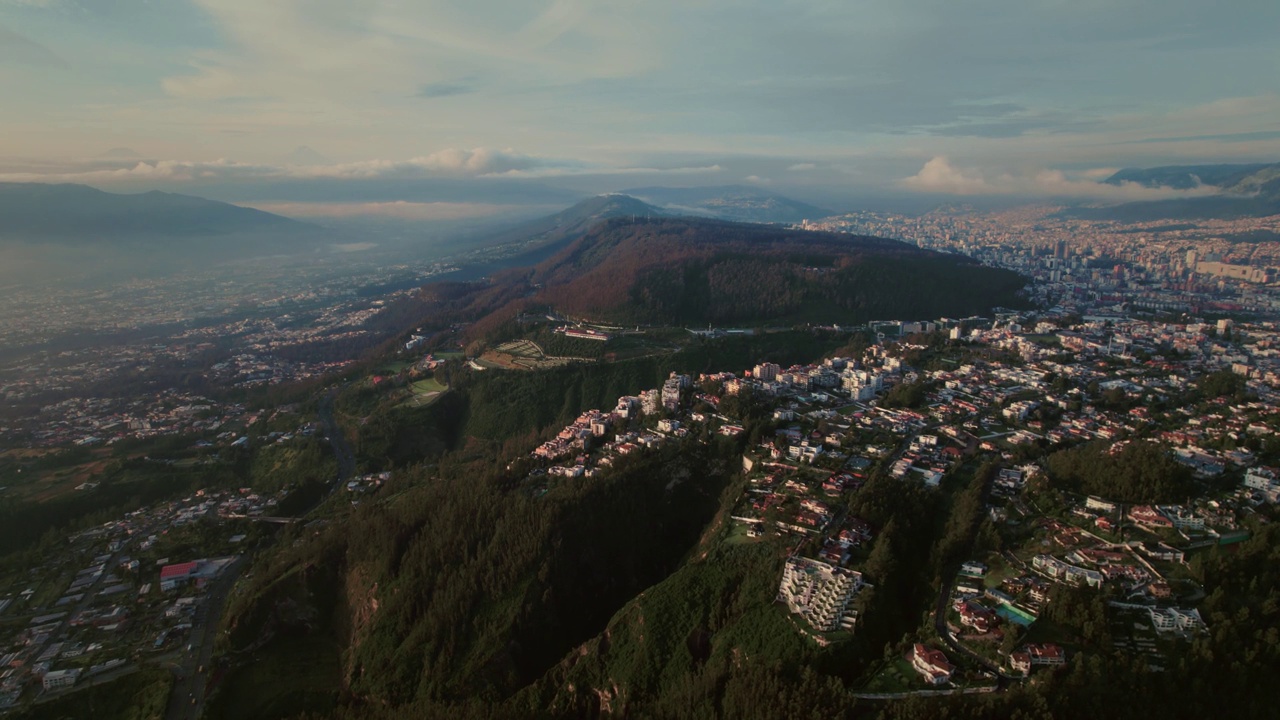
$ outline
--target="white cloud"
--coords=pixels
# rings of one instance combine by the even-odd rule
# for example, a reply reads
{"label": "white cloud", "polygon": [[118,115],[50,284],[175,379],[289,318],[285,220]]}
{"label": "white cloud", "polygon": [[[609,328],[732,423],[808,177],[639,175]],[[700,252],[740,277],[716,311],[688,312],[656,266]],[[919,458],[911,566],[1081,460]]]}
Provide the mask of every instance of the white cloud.
{"label": "white cloud", "polygon": [[745,177],[743,181],[753,184],[768,184],[772,181],[768,178],[759,176],[759,175],[752,174]]}
{"label": "white cloud", "polygon": [[342,218],[376,216],[418,221],[458,220],[498,216],[515,211],[528,212],[528,206],[511,206],[482,203],[448,202],[417,202],[393,201],[386,202],[331,203],[311,202],[250,203],[248,206],[269,212],[295,218]]}
{"label": "white cloud", "polygon": [[272,166],[245,164],[221,159],[213,161],[177,161],[171,160],[141,161],[126,167],[107,169],[88,168],[84,169],[61,168],[51,172],[28,171],[0,173],[0,180],[12,182],[95,182],[110,183],[114,181],[147,180],[182,181],[233,178],[272,177],[279,174],[279,169]]}
{"label": "white cloud", "polygon": [[568,161],[540,158],[521,154],[509,149],[499,150],[477,148],[472,150],[448,149],[403,161],[385,161],[379,160],[329,165],[290,168],[289,173],[296,176],[311,177],[355,178],[431,176],[436,175],[477,176],[498,175],[544,167],[564,166],[572,163]]}
{"label": "white cloud", "polygon": [[946,156],[935,156],[926,163],[917,174],[899,181],[902,187],[915,191],[969,196],[988,195],[1071,198],[1125,201],[1151,200],[1212,195],[1222,192],[1219,188],[1208,186],[1187,190],[1167,188],[1151,188],[1129,182],[1114,185],[1098,182],[1111,174],[1110,170],[1088,170],[1069,175],[1061,170],[1048,169],[1019,173],[955,167]]}
{"label": "white cloud", "polygon": [[720,173],[724,169],[719,165],[662,168],[652,167],[616,167],[582,164],[575,166],[547,167],[528,170],[513,170],[503,173],[502,176],[516,178],[540,178],[578,176],[648,175],[673,175],[678,176]]}
{"label": "white cloud", "polygon": [[799,163],[791,165],[787,169],[788,171],[797,172],[801,172],[814,170],[817,168],[817,164],[805,162],[806,163]]}
{"label": "white cloud", "polygon": [[691,175],[717,173],[724,169],[718,165],[662,168],[600,165],[572,159],[531,156],[508,149],[498,150],[486,148],[464,149],[452,148],[405,160],[374,160],[320,165],[274,165],[241,163],[223,159],[208,161],[148,160],[104,168],[100,159],[86,166],[56,166],[46,169],[33,168],[0,172],[0,181],[21,182],[78,182],[110,184],[114,182],[143,181],[181,182],[198,180],[289,179],[382,180],[436,178],[499,178],[528,179],[587,175]]}

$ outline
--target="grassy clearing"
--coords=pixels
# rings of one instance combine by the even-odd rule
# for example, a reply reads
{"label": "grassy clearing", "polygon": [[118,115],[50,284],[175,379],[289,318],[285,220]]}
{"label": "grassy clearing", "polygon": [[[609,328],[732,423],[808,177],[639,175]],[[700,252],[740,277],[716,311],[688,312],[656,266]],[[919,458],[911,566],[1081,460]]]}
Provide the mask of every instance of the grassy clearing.
{"label": "grassy clearing", "polygon": [[392,361],[382,365],[376,370],[374,374],[381,375],[393,375],[411,366],[412,363],[405,361]]}
{"label": "grassy clearing", "polygon": [[750,537],[748,534],[752,527],[748,524],[733,520],[730,520],[731,526],[724,538],[724,543],[730,545],[749,543],[755,542],[761,538]]}
{"label": "grassy clearing", "polygon": [[922,686],[917,680],[918,675],[904,656],[899,656],[892,661],[884,664],[879,672],[870,679],[862,691],[869,693],[889,693],[906,692],[918,689]]}
{"label": "grassy clearing", "polygon": [[416,395],[421,395],[442,392],[448,389],[447,386],[441,383],[433,377],[414,382],[410,386],[411,391]]}
{"label": "grassy clearing", "polygon": [[409,387],[412,395],[402,403],[405,407],[420,408],[430,405],[441,397],[444,392],[448,390],[447,386],[441,383],[434,378],[428,378],[411,383]]}

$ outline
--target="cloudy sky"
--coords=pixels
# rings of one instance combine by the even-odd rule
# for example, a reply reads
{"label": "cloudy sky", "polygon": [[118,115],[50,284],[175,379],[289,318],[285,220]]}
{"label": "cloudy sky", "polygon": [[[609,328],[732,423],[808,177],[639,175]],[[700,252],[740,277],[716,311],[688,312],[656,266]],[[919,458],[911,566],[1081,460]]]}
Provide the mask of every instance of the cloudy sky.
{"label": "cloudy sky", "polygon": [[77,180],[103,187],[218,187],[225,196],[236,183],[281,189],[292,183],[372,183],[404,180],[499,179],[587,191],[641,184],[689,185],[750,182],[805,196],[868,192],[1101,196],[1122,191],[1096,184],[1110,169],[1132,165],[1280,160],[1280,1],[1257,0],[647,0],[0,0],[0,180]]}

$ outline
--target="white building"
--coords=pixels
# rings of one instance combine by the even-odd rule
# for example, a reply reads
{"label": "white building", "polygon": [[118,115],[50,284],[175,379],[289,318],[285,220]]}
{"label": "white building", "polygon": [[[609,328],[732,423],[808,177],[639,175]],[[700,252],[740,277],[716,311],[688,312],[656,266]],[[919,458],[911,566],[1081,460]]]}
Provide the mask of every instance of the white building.
{"label": "white building", "polygon": [[856,612],[850,608],[851,602],[864,585],[860,573],[812,559],[793,557],[787,560],[779,590],[778,600],[786,603],[790,611],[803,617],[811,626],[820,631],[827,632],[842,628],[851,630],[856,622]]}
{"label": "white building", "polygon": [[78,679],[82,671],[78,668],[48,672],[42,679],[43,687],[46,691],[58,688],[74,686]]}

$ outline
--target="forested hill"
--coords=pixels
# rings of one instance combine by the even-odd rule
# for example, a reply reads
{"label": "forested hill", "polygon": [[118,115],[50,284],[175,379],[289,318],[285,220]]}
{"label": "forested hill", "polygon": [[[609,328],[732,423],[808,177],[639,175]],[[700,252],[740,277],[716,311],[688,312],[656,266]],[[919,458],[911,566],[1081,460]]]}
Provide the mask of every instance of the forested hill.
{"label": "forested hill", "polygon": [[959,316],[985,313],[995,306],[1017,307],[1024,281],[1013,272],[984,267],[965,258],[927,251],[899,242],[877,238],[793,230],[724,221],[683,218],[638,219],[616,218],[604,220],[558,254],[535,267],[527,281],[542,288],[535,298],[565,313],[625,323],[680,324],[848,323],[880,318]]}

